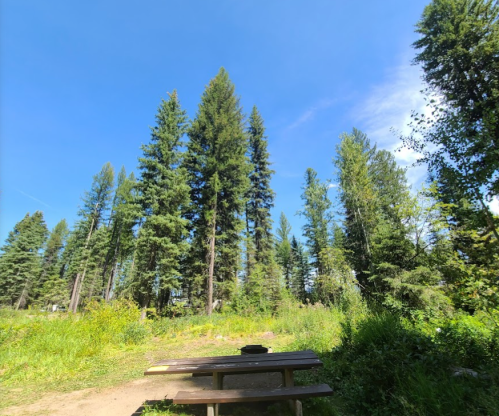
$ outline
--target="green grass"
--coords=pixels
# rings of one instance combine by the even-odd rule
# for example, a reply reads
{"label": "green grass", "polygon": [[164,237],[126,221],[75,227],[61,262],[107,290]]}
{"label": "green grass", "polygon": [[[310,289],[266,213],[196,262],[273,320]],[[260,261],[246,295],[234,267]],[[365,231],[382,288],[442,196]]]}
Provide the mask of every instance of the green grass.
{"label": "green grass", "polygon": [[[336,391],[333,397],[304,400],[304,413],[320,416],[387,415],[471,415],[499,415],[499,329],[481,316],[457,315],[450,319],[432,322],[411,322],[387,313],[373,313],[362,304],[348,311],[316,305],[301,306],[291,303],[283,304],[275,315],[263,314],[247,317],[231,313],[175,318],[155,318],[139,323],[139,309],[133,304],[121,301],[110,304],[94,304],[83,314],[47,314],[28,311],[15,312],[0,309],[0,380],[3,398],[0,408],[32,402],[48,392],[67,392],[85,388],[114,386],[130,380],[142,378],[144,369],[154,362],[164,358],[227,355],[238,354],[238,349],[246,344],[261,344],[272,347],[275,352],[311,349],[318,353],[324,364],[324,368],[296,373],[296,384],[328,383]],[[204,414],[205,406],[175,406],[165,400],[146,405],[142,414],[149,416],[176,416]],[[247,405],[223,406],[222,415],[288,415],[287,406]],[[452,367],[472,368],[481,375],[477,378],[452,376]],[[18,391],[30,391],[29,395],[18,395]]]}

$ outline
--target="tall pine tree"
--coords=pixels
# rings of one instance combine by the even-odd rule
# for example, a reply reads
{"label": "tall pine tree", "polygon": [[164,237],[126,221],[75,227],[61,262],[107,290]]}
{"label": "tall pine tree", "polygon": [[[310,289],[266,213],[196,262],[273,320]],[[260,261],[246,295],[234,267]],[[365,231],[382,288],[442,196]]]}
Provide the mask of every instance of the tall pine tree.
{"label": "tall pine tree", "polygon": [[196,117],[189,132],[188,151],[186,157],[186,164],[190,177],[192,208],[190,215],[193,228],[193,249],[190,258],[189,267],[191,300],[202,293],[202,288],[196,287],[195,282],[205,281],[206,293],[206,310],[209,315],[212,311],[214,294],[221,299],[228,297],[236,282],[240,264],[240,249],[241,233],[244,226],[241,218],[245,205],[245,197],[248,187],[247,139],[243,127],[243,115],[235,89],[226,72],[222,67],[216,77],[211,80],[202,96]]}
{"label": "tall pine tree", "polygon": [[31,216],[28,213],[14,228],[9,234],[5,244],[2,248],[3,253],[0,258],[0,302],[16,309],[24,308],[28,304],[32,297],[40,276],[42,260],[41,253],[41,249],[48,235],[48,231],[44,221],[42,212],[38,211]]}
{"label": "tall pine tree", "polygon": [[269,154],[267,150],[267,142],[263,120],[255,105],[252,110],[249,120],[248,137],[249,135],[249,156],[251,172],[249,176],[250,180],[250,186],[248,194],[247,209],[247,220],[252,238],[255,252],[255,263],[268,264],[273,251],[272,246],[272,234],[271,230],[272,224],[270,210],[273,206],[274,194],[270,186],[270,182],[274,171],[270,169]]}
{"label": "tall pine tree", "polygon": [[134,294],[144,311],[153,300],[160,311],[168,304],[173,291],[181,287],[180,261],[185,255],[188,249],[187,236],[187,220],[183,217],[183,213],[189,203],[189,187],[187,183],[187,172],[181,164],[182,160],[181,148],[183,137],[187,129],[187,114],[181,107],[177,94],[175,90],[166,101],[162,100],[156,116],[156,126],[151,129],[151,142],[142,147],[144,155],[139,160],[141,176],[137,186],[140,192],[139,199],[144,214],[144,222],[138,235],[136,261],[134,276]]}

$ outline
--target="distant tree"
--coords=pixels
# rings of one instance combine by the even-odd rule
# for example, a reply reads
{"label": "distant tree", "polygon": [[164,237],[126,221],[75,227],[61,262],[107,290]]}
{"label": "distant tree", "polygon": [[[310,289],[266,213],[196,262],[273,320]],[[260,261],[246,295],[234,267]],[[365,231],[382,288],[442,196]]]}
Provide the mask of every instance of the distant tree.
{"label": "distant tree", "polygon": [[[38,295],[42,300],[45,305],[54,304],[65,304],[68,297],[67,281],[62,280],[60,274],[62,253],[68,237],[69,233],[67,222],[64,218],[52,230],[46,243],[43,255],[41,275],[37,286]],[[57,300],[53,302],[53,286],[58,286],[57,293]]]}
{"label": "distant tree", "polygon": [[43,255],[42,270],[40,281],[42,285],[49,276],[59,275],[58,265],[59,267],[60,256],[64,247],[66,240],[69,234],[69,230],[65,218],[57,224],[51,232],[47,241]]}
{"label": "distant tree", "polygon": [[206,289],[206,312],[211,315],[214,291],[223,299],[229,296],[234,287],[240,266],[240,249],[241,235],[244,225],[241,219],[245,205],[245,197],[249,184],[246,154],[248,147],[247,138],[243,128],[243,116],[238,97],[226,71],[222,68],[215,78],[211,80],[202,96],[196,117],[189,131],[188,151],[186,156],[185,165],[189,172],[191,190],[192,208],[189,218],[192,222],[193,241],[188,270],[190,281],[190,298],[198,297],[203,294],[198,284],[204,281]]}
{"label": "distant tree", "polygon": [[414,267],[414,258],[413,246],[408,237],[408,231],[405,225],[407,217],[401,208],[407,205],[410,199],[404,170],[398,167],[392,154],[383,150],[377,150],[370,142],[366,135],[355,128],[352,134],[342,134],[334,163],[337,169],[340,196],[344,209],[344,233],[341,237],[342,245],[359,282],[364,289],[374,291],[377,282],[371,279],[375,276],[377,266],[382,263],[389,263],[398,267],[410,269]]}
{"label": "distant tree", "polygon": [[267,142],[263,120],[256,107],[253,107],[249,120],[248,134],[249,138],[250,182],[247,206],[247,215],[250,226],[250,232],[252,236],[255,253],[255,260],[257,263],[268,264],[273,251],[272,243],[273,239],[271,230],[272,224],[270,210],[273,206],[274,194],[270,186],[270,182],[274,171],[270,169],[269,154],[267,150]]}
{"label": "distant tree", "polygon": [[[187,234],[187,220],[182,216],[189,202],[189,187],[187,183],[187,171],[182,165],[182,156],[181,151],[182,139],[188,128],[188,119],[186,113],[181,107],[177,94],[175,90],[166,101],[162,100],[156,116],[156,126],[151,129],[151,142],[142,147],[144,155],[139,160],[141,175],[137,185],[139,192],[138,201],[142,208],[144,221],[138,235],[136,261],[134,276],[134,296],[143,309],[143,314],[153,299],[160,311],[168,304],[172,291],[181,287],[180,261],[188,249]],[[118,221],[131,221],[121,209],[117,207]],[[131,197],[128,189],[122,189],[125,201]]]}
{"label": "distant tree", "polygon": [[[109,204],[111,200],[114,183],[114,170],[111,164],[107,162],[98,174],[94,176],[91,190],[86,192],[83,198],[83,205],[79,212],[80,219],[69,237],[67,250],[68,252],[67,264],[65,267],[65,273],[72,282],[72,288],[69,309],[75,313],[77,310],[80,300],[80,295],[84,286],[89,263],[94,265],[101,260],[99,251],[99,259],[91,258],[92,250],[92,244],[96,243],[99,239],[91,239],[94,233],[104,221],[109,208]],[[99,237],[103,237],[103,233],[100,233]]]}
{"label": "distant tree", "polygon": [[307,288],[310,287],[310,279],[311,267],[309,263],[308,254],[304,249],[303,245],[293,236],[291,240],[291,257],[292,261],[291,284],[291,291],[297,299],[305,303],[307,296]]}
{"label": "distant tree", "polygon": [[14,228],[9,234],[5,244],[2,248],[3,253],[0,258],[0,302],[16,309],[24,308],[30,301],[41,273],[41,267],[42,263],[41,250],[48,234],[42,212],[36,211],[31,217],[28,213]]}
{"label": "distant tree", "polygon": [[125,167],[122,168],[118,176],[116,189],[113,201],[112,210],[110,220],[110,238],[107,247],[107,251],[103,268],[102,274],[105,284],[105,288],[104,297],[106,301],[110,300],[120,260],[124,260],[132,252],[134,244],[134,237],[133,228],[138,221],[141,210],[137,200],[136,181],[133,171],[127,179]]}
{"label": "distant tree", "polygon": [[302,200],[304,201],[304,206],[300,213],[305,218],[306,222],[303,228],[304,234],[309,251],[312,258],[312,265],[320,274],[322,270],[322,264],[320,255],[321,251],[330,246],[330,228],[332,217],[330,210],[331,204],[327,194],[329,187],[327,183],[321,183],[317,177],[317,173],[312,169],[308,168],[305,174],[305,184],[303,188]]}
{"label": "distant tree", "polygon": [[291,226],[284,213],[281,211],[279,226],[276,231],[276,258],[277,262],[281,267],[283,272],[285,284],[288,289],[291,287],[291,283],[293,264],[290,238]]}

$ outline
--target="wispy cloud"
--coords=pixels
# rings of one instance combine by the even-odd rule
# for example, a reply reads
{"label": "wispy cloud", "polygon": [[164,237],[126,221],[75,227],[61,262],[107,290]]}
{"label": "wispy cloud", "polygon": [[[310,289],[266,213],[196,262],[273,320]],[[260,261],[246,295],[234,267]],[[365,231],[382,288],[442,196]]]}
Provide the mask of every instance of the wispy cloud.
{"label": "wispy cloud", "polygon": [[[420,155],[412,150],[405,148],[395,151],[401,147],[400,135],[406,135],[410,133],[410,124],[412,111],[426,114],[427,110],[425,106],[424,95],[420,92],[424,87],[421,77],[421,68],[404,63],[388,71],[384,82],[373,87],[364,101],[354,109],[353,118],[372,141],[377,143],[379,148],[392,151],[399,164],[405,167],[409,167],[417,160]],[[408,179],[411,185],[419,185],[424,179],[427,171],[425,166],[419,166],[410,169]]]}
{"label": "wispy cloud", "polygon": [[286,130],[294,129],[305,123],[314,119],[317,113],[330,107],[335,103],[335,100],[329,99],[324,99],[319,101],[319,102],[302,113],[296,120],[286,127]]}
{"label": "wispy cloud", "polygon": [[18,189],[15,190],[19,192],[19,193],[37,202],[49,208],[53,208],[51,206],[35,197],[24,192]]}

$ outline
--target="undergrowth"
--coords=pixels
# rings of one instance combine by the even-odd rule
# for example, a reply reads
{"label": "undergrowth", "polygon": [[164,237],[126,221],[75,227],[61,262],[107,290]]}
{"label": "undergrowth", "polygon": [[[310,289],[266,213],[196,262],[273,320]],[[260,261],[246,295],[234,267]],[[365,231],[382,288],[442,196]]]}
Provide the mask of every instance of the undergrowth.
{"label": "undergrowth", "polygon": [[[317,304],[299,305],[289,301],[282,303],[276,312],[247,316],[228,311],[209,316],[189,316],[174,318],[153,317],[141,322],[139,308],[126,300],[109,303],[93,303],[82,313],[76,315],[63,313],[49,314],[39,312],[0,310],[0,381],[4,389],[66,390],[103,385],[111,385],[142,376],[143,371],[150,363],[162,358],[215,355],[238,354],[237,348],[249,343],[262,343],[273,348],[275,352],[311,349],[318,353],[325,366],[320,369],[296,373],[296,384],[328,383],[335,391],[335,396],[304,401],[304,413],[321,416],[358,415],[457,415],[499,415],[499,329],[495,320],[489,320],[486,315],[456,314],[452,317],[438,320],[411,321],[387,312],[372,312],[362,302],[345,309]],[[146,415],[194,414],[187,409],[163,405],[146,408]],[[282,410],[270,407],[266,414],[277,415]],[[13,395],[0,406],[13,403]]]}

